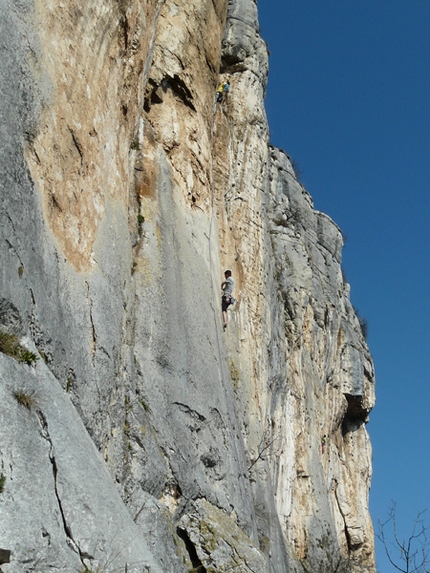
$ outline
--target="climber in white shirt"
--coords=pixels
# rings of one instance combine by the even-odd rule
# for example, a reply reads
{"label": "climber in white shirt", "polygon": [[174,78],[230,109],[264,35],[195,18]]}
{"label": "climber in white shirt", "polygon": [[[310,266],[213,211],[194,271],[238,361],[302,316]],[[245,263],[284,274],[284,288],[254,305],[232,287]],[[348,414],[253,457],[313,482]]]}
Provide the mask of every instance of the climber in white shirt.
{"label": "climber in white shirt", "polygon": [[221,285],[221,288],[223,292],[222,299],[222,308],[223,326],[225,331],[227,325],[227,309],[232,303],[234,299],[232,299],[232,293],[234,286],[234,280],[232,276],[231,270],[226,270],[224,274],[225,278]]}

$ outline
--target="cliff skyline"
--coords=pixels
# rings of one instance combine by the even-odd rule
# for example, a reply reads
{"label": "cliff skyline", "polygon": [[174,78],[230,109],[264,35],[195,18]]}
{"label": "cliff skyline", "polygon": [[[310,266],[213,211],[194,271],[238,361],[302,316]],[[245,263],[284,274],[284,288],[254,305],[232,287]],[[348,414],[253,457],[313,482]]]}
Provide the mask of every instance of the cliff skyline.
{"label": "cliff skyline", "polygon": [[[3,244],[0,313],[2,349],[0,360],[2,408],[0,526],[2,568],[15,571],[206,572],[238,570],[244,573],[370,573],[375,570],[373,530],[368,508],[371,477],[371,444],[366,427],[375,401],[373,364],[362,324],[350,301],[350,286],[342,270],[343,234],[331,217],[315,208],[288,155],[271,144],[264,105],[269,55],[261,34],[254,0],[96,1],[85,7],[71,0],[61,3],[4,1],[2,86],[3,128],[1,238]],[[220,284],[226,267],[233,273],[235,303],[223,330]],[[220,103],[215,101],[216,87],[228,78],[231,88]]]}
{"label": "cliff skyline", "polygon": [[[340,226],[347,239],[343,253],[343,265],[351,287],[351,301],[368,323],[368,341],[374,357],[377,377],[377,403],[368,426],[373,446],[373,476],[370,500],[373,523],[386,518],[393,499],[397,501],[398,529],[404,539],[411,533],[414,517],[430,506],[428,481],[430,470],[428,456],[423,455],[430,429],[426,406],[430,396],[428,355],[429,351],[428,318],[430,311],[428,297],[430,278],[426,262],[430,239],[427,219],[430,197],[428,190],[429,107],[428,67],[430,54],[429,36],[430,10],[428,3],[374,2],[366,0],[358,4],[335,1],[323,6],[310,2],[286,3],[275,0],[269,4],[259,2],[261,29],[270,49],[268,90],[266,104],[272,140],[296,160],[302,172],[301,179],[313,197],[316,207],[329,214]],[[384,549],[376,542],[379,573],[391,573],[392,567],[386,562]]]}

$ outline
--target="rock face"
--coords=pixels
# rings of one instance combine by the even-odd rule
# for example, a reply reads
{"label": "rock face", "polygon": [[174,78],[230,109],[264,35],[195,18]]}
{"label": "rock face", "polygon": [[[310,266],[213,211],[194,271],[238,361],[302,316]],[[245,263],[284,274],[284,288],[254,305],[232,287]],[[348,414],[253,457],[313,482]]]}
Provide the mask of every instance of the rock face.
{"label": "rock face", "polygon": [[[368,509],[372,451],[365,425],[374,401],[373,364],[341,270],[342,233],[329,217],[314,210],[311,198],[298,181],[286,153],[270,147],[263,101],[267,77],[267,49],[258,32],[257,6],[254,0],[94,0],[84,6],[76,1],[2,0],[1,108],[2,118],[1,192],[0,393],[0,535],[5,572],[213,571],[327,573],[374,571],[373,534]],[[220,285],[225,267],[233,271],[236,298],[226,332],[222,331]],[[222,104],[215,104],[215,88],[226,77],[232,85]]]}

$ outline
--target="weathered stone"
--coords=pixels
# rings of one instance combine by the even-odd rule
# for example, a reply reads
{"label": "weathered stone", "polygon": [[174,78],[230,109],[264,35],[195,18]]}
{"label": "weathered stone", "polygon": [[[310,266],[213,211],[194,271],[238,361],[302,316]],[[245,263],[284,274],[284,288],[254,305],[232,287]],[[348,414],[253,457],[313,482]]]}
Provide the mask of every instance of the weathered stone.
{"label": "weathered stone", "polygon": [[[67,395],[41,360],[33,367],[23,365],[10,358],[0,354],[2,381],[0,388],[2,406],[1,425],[4,433],[1,443],[2,470],[6,478],[0,506],[0,535],[11,549],[11,571],[24,571],[32,562],[32,570],[44,572],[51,568],[61,570],[83,570],[84,566],[112,570],[127,566],[129,571],[162,571],[147,546],[142,534],[124,505],[108,471]],[[31,399],[25,404],[20,396],[26,396]]]}
{"label": "weathered stone", "polygon": [[259,549],[244,533],[237,525],[235,515],[230,515],[209,503],[208,501],[199,499],[192,504],[178,523],[179,534],[188,548],[191,558],[193,567],[203,567],[208,573],[215,572],[227,572],[233,569],[242,573],[262,573],[268,570],[268,566]]}
{"label": "weathered stone", "polygon": [[228,7],[228,14],[227,23],[222,45],[223,49],[222,55],[224,70],[235,73],[248,70],[256,74],[261,85],[265,88],[267,84],[268,62],[268,52],[266,44],[259,34],[259,26],[257,8],[257,3],[253,0],[229,0]]}
{"label": "weathered stone", "polygon": [[[91,570],[184,571],[191,569],[284,572],[374,572],[373,535],[368,510],[371,447],[365,425],[374,401],[373,364],[341,270],[342,233],[330,217],[315,210],[311,198],[298,181],[287,155],[270,146],[263,100],[267,78],[267,48],[259,34],[257,8],[254,0],[97,0],[84,7],[71,0],[59,3],[2,0],[0,90],[2,153],[0,157],[0,328],[22,337],[22,344],[40,358],[32,367],[0,353],[0,471],[6,479],[0,498],[0,535],[11,561],[3,571]],[[225,334],[221,326],[220,285],[224,268],[233,269],[236,299]],[[215,104],[215,90],[222,77],[232,85],[222,104]]]}

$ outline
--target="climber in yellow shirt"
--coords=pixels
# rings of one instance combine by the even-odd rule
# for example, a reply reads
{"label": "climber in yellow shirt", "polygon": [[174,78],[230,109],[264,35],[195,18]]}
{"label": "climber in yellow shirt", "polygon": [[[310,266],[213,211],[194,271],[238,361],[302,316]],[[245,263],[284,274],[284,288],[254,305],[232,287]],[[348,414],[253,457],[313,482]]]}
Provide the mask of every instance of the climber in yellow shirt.
{"label": "climber in yellow shirt", "polygon": [[230,84],[227,79],[227,81],[223,81],[218,87],[216,91],[216,101],[217,103],[221,103],[223,98],[224,93],[227,93],[229,89],[230,85]]}

